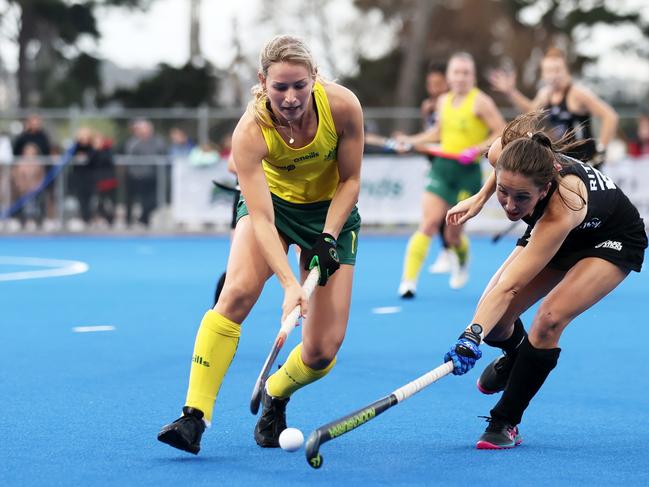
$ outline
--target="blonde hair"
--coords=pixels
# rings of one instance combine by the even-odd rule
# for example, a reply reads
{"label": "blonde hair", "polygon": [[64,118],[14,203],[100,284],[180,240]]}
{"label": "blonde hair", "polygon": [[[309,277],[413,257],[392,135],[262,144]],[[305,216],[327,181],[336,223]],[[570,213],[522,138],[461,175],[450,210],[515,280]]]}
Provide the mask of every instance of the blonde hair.
{"label": "blonde hair", "polygon": [[[307,45],[300,39],[296,37],[288,35],[279,35],[267,42],[260,54],[260,61],[259,74],[265,77],[268,75],[268,71],[271,65],[283,62],[305,66],[311,75],[317,78],[317,69],[311,52]],[[247,107],[246,112],[252,114],[259,125],[265,127],[273,127],[274,125],[272,114],[267,107],[268,97],[264,87],[260,82],[252,88],[251,92],[253,96]]]}

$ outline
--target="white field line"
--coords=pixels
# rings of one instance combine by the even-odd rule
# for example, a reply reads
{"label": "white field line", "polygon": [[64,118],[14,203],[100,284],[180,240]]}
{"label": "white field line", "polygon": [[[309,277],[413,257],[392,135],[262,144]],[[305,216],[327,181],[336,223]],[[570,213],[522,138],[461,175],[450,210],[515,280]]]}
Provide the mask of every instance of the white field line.
{"label": "white field line", "polygon": [[399,306],[390,306],[386,307],[380,307],[374,308],[372,309],[372,313],[377,314],[393,314],[401,312],[401,307]]}
{"label": "white field line", "polygon": [[72,330],[73,332],[82,333],[95,332],[114,331],[116,327],[108,325],[99,325],[95,326],[83,326],[73,327]]}
{"label": "white field line", "polygon": [[73,275],[87,272],[89,267],[86,263],[79,261],[55,259],[47,259],[32,257],[24,257],[0,256],[0,265],[20,265],[25,266],[40,267],[40,269],[12,272],[0,273],[0,281],[13,281],[31,279],[56,277]]}

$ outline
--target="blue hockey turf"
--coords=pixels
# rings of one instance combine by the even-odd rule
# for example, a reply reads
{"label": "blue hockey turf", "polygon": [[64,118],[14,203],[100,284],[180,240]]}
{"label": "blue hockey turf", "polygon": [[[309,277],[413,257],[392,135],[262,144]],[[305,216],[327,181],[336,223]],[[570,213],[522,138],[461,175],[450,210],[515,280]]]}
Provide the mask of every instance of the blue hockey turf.
{"label": "blue hockey turf", "polygon": [[[178,416],[184,400],[195,332],[203,314],[211,304],[214,286],[224,266],[229,244],[226,238],[117,238],[4,238],[0,240],[1,343],[0,374],[1,393],[0,486],[143,486],[262,485],[649,485],[649,374],[645,307],[649,294],[648,273],[632,274],[616,291],[572,323],[563,336],[560,363],[528,410],[522,424],[523,445],[511,451],[478,451],[473,446],[486,425],[478,416],[487,414],[498,397],[481,395],[474,385],[481,369],[498,354],[487,346],[477,368],[464,377],[448,376],[360,428],[322,446],[323,468],[314,471],[306,463],[303,450],[293,453],[258,448],[251,436],[256,419],[247,411],[251,389],[278,328],[282,292],[275,280],[271,280],[244,326],[238,352],[220,392],[211,429],[206,431],[198,457],[175,450],[155,440],[160,427]],[[396,295],[406,237],[361,237],[351,316],[347,336],[334,370],[327,378],[295,394],[288,407],[288,423],[308,434],[317,427],[372,402],[440,364],[444,353],[469,321],[484,285],[514,245],[512,238],[494,245],[486,238],[473,238],[471,281],[462,291],[449,290],[446,276],[422,275],[416,300],[402,303]],[[88,271],[62,277],[34,278],[22,272],[61,268],[82,270],[85,262]],[[299,339],[298,327],[280,355],[280,362]],[[56,260],[43,263],[20,261],[17,257]]]}

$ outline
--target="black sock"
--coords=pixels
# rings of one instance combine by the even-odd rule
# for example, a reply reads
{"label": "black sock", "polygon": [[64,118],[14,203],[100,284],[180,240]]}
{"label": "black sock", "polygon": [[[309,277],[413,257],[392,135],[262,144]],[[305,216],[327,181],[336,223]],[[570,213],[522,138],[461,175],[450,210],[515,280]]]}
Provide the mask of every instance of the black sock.
{"label": "black sock", "polygon": [[442,243],[443,248],[449,250],[450,246],[445,236],[445,230],[446,226],[445,219],[442,219],[442,221],[440,224],[439,229],[439,233]]}
{"label": "black sock", "polygon": [[507,385],[500,400],[491,411],[492,418],[504,421],[512,425],[516,425],[520,423],[523,414],[529,403],[539,390],[550,373],[556,367],[561,348],[541,349],[534,348],[526,337],[518,349],[518,356],[515,362]]}
{"label": "black sock", "polygon": [[223,288],[226,276],[226,272],[223,272],[218,281],[216,286],[213,306],[215,306],[218,301],[219,298]]}
{"label": "black sock", "polygon": [[527,333],[524,328],[522,321],[518,318],[514,323],[513,332],[511,336],[506,340],[500,341],[485,339],[484,342],[490,346],[500,348],[508,355],[516,352],[519,347],[527,336]]}

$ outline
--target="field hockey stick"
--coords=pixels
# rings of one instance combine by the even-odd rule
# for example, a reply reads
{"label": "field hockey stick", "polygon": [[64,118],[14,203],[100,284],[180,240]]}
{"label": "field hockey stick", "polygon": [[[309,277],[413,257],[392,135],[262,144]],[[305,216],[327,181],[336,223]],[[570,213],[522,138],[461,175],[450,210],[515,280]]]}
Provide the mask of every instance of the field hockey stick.
{"label": "field hockey stick", "polygon": [[227,183],[214,180],[212,180],[213,185],[219,188],[229,192],[240,192],[240,186],[237,184],[233,186],[233,185]]}
{"label": "field hockey stick", "polygon": [[521,221],[514,221],[507,227],[503,230],[494,234],[491,239],[492,243],[496,243],[502,238],[510,233],[517,227],[520,222]]}
{"label": "field hockey stick", "polygon": [[442,150],[440,144],[416,144],[412,146],[412,151],[420,154],[452,160],[459,162],[462,165],[471,165],[478,161],[480,153],[476,151],[475,157],[469,156],[465,158],[464,154],[449,153]]}
{"label": "field hockey stick", "polygon": [[374,145],[380,147],[384,152],[391,153],[412,153],[458,161],[461,164],[472,164],[474,160],[464,160],[460,154],[456,154],[443,151],[439,144],[422,143],[416,144],[411,144],[407,142],[402,142],[392,138],[386,138],[379,136],[373,135],[372,142],[367,145]]}
{"label": "field hockey stick", "polygon": [[417,153],[425,155],[449,157],[450,158],[456,158],[456,155],[452,156],[442,152],[438,144],[412,144],[408,142],[398,140],[394,138],[389,138],[374,134],[368,137],[369,140],[365,144],[376,147],[387,153]]}
{"label": "field hockey stick", "polygon": [[[254,386],[250,403],[250,410],[253,415],[257,414],[260,403],[262,391],[271,368],[279,352],[283,346],[288,336],[297,325],[301,311],[300,306],[296,306],[286,317],[283,321],[280,329],[275,339],[269,355],[266,359]],[[307,296],[310,297],[318,283],[320,275],[319,269],[315,266],[309,273],[304,283],[302,288]]]}
{"label": "field hockey stick", "polygon": [[318,428],[310,435],[306,443],[306,460],[312,468],[317,469],[322,466],[323,458],[319,451],[322,444],[339,437],[357,428],[373,419],[390,408],[400,403],[451,372],[453,368],[453,363],[449,361],[392,392],[392,393],[352,413]]}

